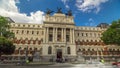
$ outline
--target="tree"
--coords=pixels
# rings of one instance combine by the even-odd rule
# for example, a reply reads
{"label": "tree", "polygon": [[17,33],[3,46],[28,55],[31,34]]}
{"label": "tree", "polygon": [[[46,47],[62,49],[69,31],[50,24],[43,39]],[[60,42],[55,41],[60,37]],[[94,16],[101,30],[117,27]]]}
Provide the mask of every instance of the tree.
{"label": "tree", "polygon": [[106,31],[102,33],[102,37],[101,38],[105,44],[111,44],[120,45],[120,20],[116,20],[118,21],[113,21],[112,23]]}
{"label": "tree", "polygon": [[0,36],[3,36],[9,39],[10,39],[14,37],[14,33],[13,33],[9,31],[10,25],[9,26],[10,22],[4,17],[0,16]]}
{"label": "tree", "polygon": [[10,32],[9,27],[10,29],[10,24],[9,26],[10,22],[4,17],[0,16],[0,58],[2,54],[12,54],[14,52],[15,48],[15,46],[14,46],[12,41],[11,40],[13,37],[14,39],[14,33]]}
{"label": "tree", "polygon": [[4,37],[0,37],[0,56],[3,54],[10,54],[14,53],[15,47],[12,42],[11,40],[7,39]]}

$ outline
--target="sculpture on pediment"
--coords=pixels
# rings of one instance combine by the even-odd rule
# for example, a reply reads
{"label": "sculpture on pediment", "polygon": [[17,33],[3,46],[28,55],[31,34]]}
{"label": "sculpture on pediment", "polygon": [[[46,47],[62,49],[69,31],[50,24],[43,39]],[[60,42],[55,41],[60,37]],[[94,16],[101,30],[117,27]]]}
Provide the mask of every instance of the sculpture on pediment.
{"label": "sculpture on pediment", "polygon": [[54,11],[51,11],[48,7],[46,13],[47,15],[48,13],[48,15],[52,13]]}
{"label": "sculpture on pediment", "polygon": [[72,16],[72,12],[73,11],[69,10],[68,11],[66,14],[66,15],[71,16]]}
{"label": "sculpture on pediment", "polygon": [[62,13],[62,8],[57,8],[57,13]]}

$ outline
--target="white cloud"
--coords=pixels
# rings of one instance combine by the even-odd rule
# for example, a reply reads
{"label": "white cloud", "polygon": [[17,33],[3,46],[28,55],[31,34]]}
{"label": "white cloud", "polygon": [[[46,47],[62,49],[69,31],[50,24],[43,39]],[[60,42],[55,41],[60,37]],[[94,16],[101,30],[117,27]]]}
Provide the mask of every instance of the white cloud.
{"label": "white cloud", "polygon": [[88,21],[90,22],[94,22],[95,21],[91,18],[90,17]]}
{"label": "white cloud", "polygon": [[89,22],[84,24],[87,26],[95,26],[95,22],[93,18],[89,18],[88,21]]}
{"label": "white cloud", "polygon": [[67,9],[69,9],[70,8],[68,4],[69,0],[61,0],[64,4]]}
{"label": "white cloud", "polygon": [[92,12],[90,11],[94,10],[96,14],[97,13],[100,11],[100,5],[103,3],[105,3],[109,0],[76,0],[76,5],[78,9],[84,12]]}
{"label": "white cloud", "polygon": [[16,7],[16,3],[20,3],[19,0],[0,0],[0,15],[3,16],[12,18],[15,22],[28,23],[39,23],[39,24],[43,23],[44,16],[43,18],[43,16],[44,12],[40,11],[32,12],[31,11],[30,16],[26,16],[28,15],[24,13],[20,13],[17,6]]}
{"label": "white cloud", "polygon": [[60,0],[64,3],[65,3],[69,0]]}
{"label": "white cloud", "polygon": [[[85,12],[93,12],[98,13],[99,12],[101,8],[101,4],[108,2],[110,0],[74,0],[76,1],[75,4],[75,5],[78,9],[79,10]],[[70,8],[71,7],[67,4],[72,0],[61,0],[64,4],[66,8]]]}

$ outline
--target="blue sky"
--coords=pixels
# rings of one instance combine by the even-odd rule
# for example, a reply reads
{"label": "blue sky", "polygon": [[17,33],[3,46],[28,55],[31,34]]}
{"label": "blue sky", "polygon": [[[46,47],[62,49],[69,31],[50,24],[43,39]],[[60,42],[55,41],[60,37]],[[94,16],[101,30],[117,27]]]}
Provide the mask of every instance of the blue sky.
{"label": "blue sky", "polygon": [[[39,13],[38,14],[38,16],[41,11],[43,13],[40,14],[44,15],[47,8],[48,8],[54,11],[54,14],[57,10],[57,7],[61,7],[63,12],[66,13],[67,11],[67,10],[71,9],[73,13],[75,24],[78,26],[95,26],[99,24],[99,23],[103,23],[103,22],[107,23],[111,23],[113,20],[117,20],[120,19],[120,0],[15,0],[15,4],[14,6],[16,7],[17,13],[22,14],[21,17],[23,14],[23,18],[25,15],[28,20],[27,15],[30,18],[33,16],[31,15],[36,16],[37,14],[35,13]],[[13,19],[18,17],[12,17]],[[27,21],[25,20],[21,22]],[[39,12],[36,11],[40,11],[40,12]],[[40,16],[39,18],[41,18]],[[16,18],[15,20],[17,20]],[[23,20],[22,18],[21,20]]]}

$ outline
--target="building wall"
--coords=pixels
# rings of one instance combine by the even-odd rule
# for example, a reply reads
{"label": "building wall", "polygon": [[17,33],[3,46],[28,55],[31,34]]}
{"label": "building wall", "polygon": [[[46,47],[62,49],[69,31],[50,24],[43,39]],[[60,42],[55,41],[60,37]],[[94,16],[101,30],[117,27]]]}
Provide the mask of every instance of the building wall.
{"label": "building wall", "polygon": [[76,27],[75,30],[75,39],[76,45],[77,51],[76,49],[78,57],[79,57],[81,58],[77,58],[81,61],[83,58],[84,60],[82,61],[86,60],[90,60],[92,59],[96,60],[105,59],[107,61],[111,61],[120,60],[120,58],[118,58],[120,54],[119,55],[120,47],[120,46],[114,45],[105,45],[101,39],[102,35],[102,33],[108,28],[94,27],[87,27],[79,26],[81,27]]}
{"label": "building wall", "polygon": [[[33,57],[36,52],[39,53],[39,56],[41,60],[46,61],[50,61],[51,59],[55,61],[58,48],[62,50],[62,57],[69,60],[70,61],[77,60],[75,59],[82,61],[93,59],[97,59],[98,60],[102,58],[106,59],[107,61],[111,59],[114,60],[118,60],[119,58],[120,47],[115,45],[105,45],[101,39],[99,38],[103,35],[101,35],[107,28],[96,27],[92,27],[76,26],[74,25],[73,16],[66,16],[65,14],[57,13],[52,16],[50,15],[46,15],[45,17],[46,19],[43,24],[38,24],[20,23],[13,23],[9,24],[11,25],[10,32],[11,30],[14,34],[15,32],[15,37],[13,40],[14,44],[16,45],[16,49],[14,55],[12,56],[17,56],[17,57],[21,56],[25,56],[27,50],[28,55]],[[49,41],[49,37],[50,33],[52,36],[53,41]],[[66,35],[69,35],[69,41],[66,41]],[[48,54],[49,50],[48,47],[51,47],[51,54]],[[67,50],[68,46],[70,49],[70,54],[67,54],[68,51]],[[59,32],[60,29],[60,32],[61,38],[59,38],[57,37]],[[60,39],[60,41],[56,40],[59,39]]]}
{"label": "building wall", "polygon": [[10,26],[10,31],[14,33],[15,34],[15,38],[13,40],[14,44],[16,47],[15,52],[13,56],[17,56],[17,57],[21,56],[25,56],[26,52],[27,50],[28,52],[27,51],[28,55],[28,56],[32,56],[35,51],[37,52],[38,50],[41,54],[40,50],[41,52],[42,45],[41,45],[44,33],[43,29],[43,25],[41,24],[34,24],[20,23],[12,23],[10,24],[11,28]]}

